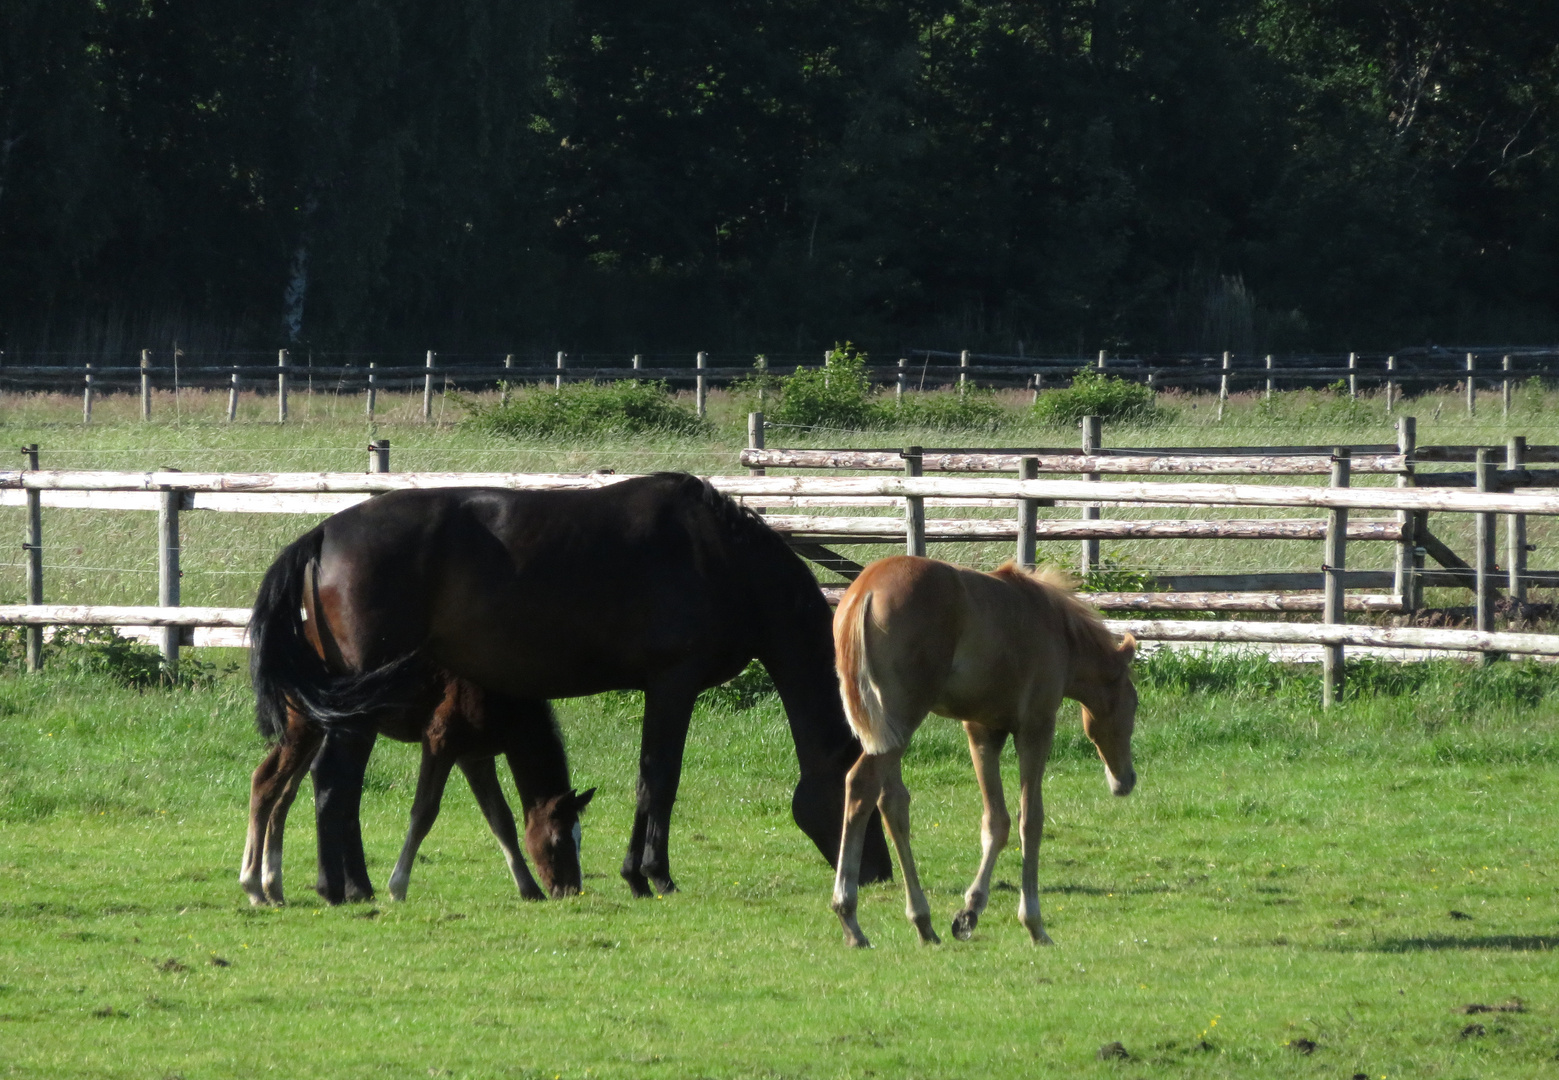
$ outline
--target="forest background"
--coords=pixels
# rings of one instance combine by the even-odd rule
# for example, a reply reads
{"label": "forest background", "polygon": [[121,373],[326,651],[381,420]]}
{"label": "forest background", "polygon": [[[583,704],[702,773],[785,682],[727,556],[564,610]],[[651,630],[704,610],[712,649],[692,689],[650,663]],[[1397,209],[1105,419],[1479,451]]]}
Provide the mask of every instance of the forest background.
{"label": "forest background", "polygon": [[108,355],[139,347],[504,350],[814,349],[847,338],[873,348],[947,345],[1040,351],[1361,348],[1447,341],[1535,341],[1559,335],[1559,4],[1494,0],[459,0],[0,0],[0,344],[10,357],[53,351]]}

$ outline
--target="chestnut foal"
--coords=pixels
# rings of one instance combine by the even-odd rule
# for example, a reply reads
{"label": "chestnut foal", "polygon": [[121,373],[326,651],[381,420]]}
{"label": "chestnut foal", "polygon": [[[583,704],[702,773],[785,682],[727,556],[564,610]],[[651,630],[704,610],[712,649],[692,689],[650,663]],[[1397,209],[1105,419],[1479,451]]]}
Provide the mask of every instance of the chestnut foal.
{"label": "chestnut foal", "polygon": [[[422,756],[408,834],[388,887],[393,898],[404,901],[415,854],[437,817],[445,784],[453,766],[460,765],[502,850],[522,898],[533,900],[577,894],[581,885],[579,817],[596,790],[577,793],[570,786],[566,753],[547,702],[509,699],[466,681],[447,675],[431,683],[427,694],[381,725],[378,731],[404,741],[421,741]],[[304,774],[318,753],[324,734],[289,707],[285,734],[254,772],[248,835],[239,881],[253,904],[284,904],[281,865],[286,818]],[[499,782],[494,761],[498,752],[506,755],[521,796],[525,823],[524,845],[535,861],[541,884],[533,877],[521,851],[515,821]]]}
{"label": "chestnut foal", "polygon": [[1010,563],[988,574],[918,557],[896,556],[869,565],[844,594],[834,621],[837,666],[847,717],[865,751],[847,777],[844,830],[832,903],[850,945],[870,946],[857,921],[857,872],[864,824],[875,804],[897,850],[906,893],[907,915],[925,943],[939,943],[909,846],[909,793],[901,777],[901,758],[912,736],[929,712],[963,721],[984,803],[981,864],[951,928],[955,937],[967,941],[987,904],[993,864],[1008,839],[1010,824],[1001,785],[998,755],[1010,734],[1019,757],[1023,885],[1017,913],[1036,943],[1049,944],[1038,902],[1037,861],[1043,822],[1041,782],[1054,737],[1057,710],[1063,697],[1081,702],[1084,729],[1097,748],[1113,794],[1128,795],[1136,782],[1130,747],[1138,700],[1128,669],[1136,647],[1130,634],[1118,645],[1097,615],[1076,598],[1060,574],[1031,574]]}

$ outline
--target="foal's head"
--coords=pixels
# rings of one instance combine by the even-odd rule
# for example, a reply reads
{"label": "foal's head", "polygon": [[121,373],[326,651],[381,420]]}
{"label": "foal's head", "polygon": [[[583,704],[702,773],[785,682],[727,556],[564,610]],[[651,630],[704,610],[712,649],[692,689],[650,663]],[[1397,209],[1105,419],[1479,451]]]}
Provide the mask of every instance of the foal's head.
{"label": "foal's head", "polygon": [[1112,793],[1118,796],[1128,795],[1135,785],[1136,776],[1132,763],[1131,743],[1139,697],[1130,676],[1130,664],[1136,650],[1136,639],[1128,633],[1119,646],[1111,645],[1089,668],[1075,675],[1075,698],[1081,702],[1084,728],[1103,761]]}
{"label": "foal's head", "polygon": [[592,788],[583,793],[571,790],[539,802],[526,811],[524,843],[543,885],[554,898],[576,895],[581,890],[582,876],[580,862],[581,831],[579,817],[593,797],[596,789]]}

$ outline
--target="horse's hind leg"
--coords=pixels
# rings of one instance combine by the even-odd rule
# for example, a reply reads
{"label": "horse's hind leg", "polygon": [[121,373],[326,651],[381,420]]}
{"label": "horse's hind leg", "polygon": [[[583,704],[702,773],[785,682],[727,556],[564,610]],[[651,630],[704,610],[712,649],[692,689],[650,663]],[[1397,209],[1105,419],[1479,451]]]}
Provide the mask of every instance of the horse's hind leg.
{"label": "horse's hind leg", "polygon": [[265,833],[262,880],[265,895],[272,904],[281,905],[285,903],[282,872],[285,825],[288,814],[309,766],[319,749],[320,735],[311,729],[303,732],[295,744],[283,747],[283,764],[286,780],[268,814]]}
{"label": "horse's hind leg", "polygon": [[841,843],[836,868],[836,878],[830,907],[839,918],[845,933],[846,943],[856,947],[870,947],[870,942],[860,928],[857,917],[858,889],[862,856],[866,840],[867,826],[882,791],[880,764],[882,759],[863,753],[846,777],[844,814]]}
{"label": "horse's hind leg", "polygon": [[902,780],[901,771],[902,749],[879,756],[882,790],[878,804],[899,858],[906,896],[906,916],[916,928],[923,943],[941,944],[932,926],[929,906],[919,882],[910,842],[910,794]]}
{"label": "horse's hind leg", "polygon": [[453,755],[435,753],[425,740],[423,744],[417,784],[407,834],[400,854],[389,881],[389,890],[392,900],[405,901],[412,867],[421,844],[437,819],[448,776],[455,763]]}
{"label": "horse's hind leg", "polygon": [[374,730],[360,731],[337,726],[326,731],[324,743],[314,763],[316,818],[319,846],[319,892],[330,904],[371,899],[374,893],[367,873],[361,835],[360,808],[364,775],[377,734]]}
{"label": "horse's hind leg", "polygon": [[240,870],[240,884],[254,906],[268,902],[262,881],[262,863],[265,846],[266,825],[273,800],[272,791],[277,782],[275,774],[282,754],[283,746],[273,746],[252,775],[251,797],[247,837]]}
{"label": "horse's hind leg", "polygon": [[271,749],[252,775],[250,821],[239,881],[253,904],[284,903],[281,885],[281,859],[285,818],[302,777],[318,747],[318,735],[295,714],[291,714],[283,741]]}
{"label": "horse's hind leg", "polygon": [[533,876],[524,858],[518,835],[516,822],[501,786],[492,756],[474,756],[459,759],[459,763],[490,829],[497,840],[522,898],[531,901],[546,900],[546,895]]}
{"label": "horse's hind leg", "polygon": [[1010,833],[1010,817],[1006,808],[1000,773],[1000,754],[1008,736],[1006,732],[994,730],[979,724],[965,722],[964,726],[969,742],[972,762],[981,791],[984,810],[982,820],[982,857],[976,877],[965,895],[965,907],[955,915],[952,925],[953,936],[959,940],[969,940],[989,900],[990,880],[997,857],[1007,844]]}
{"label": "horse's hind leg", "polygon": [[1017,739],[1020,773],[1020,833],[1022,841],[1022,872],[1019,916],[1036,944],[1047,945],[1054,944],[1044,929],[1039,904],[1037,878],[1038,856],[1043,827],[1042,779],[1053,739],[1055,721],[1053,712],[1044,722],[1037,722],[1021,731]]}

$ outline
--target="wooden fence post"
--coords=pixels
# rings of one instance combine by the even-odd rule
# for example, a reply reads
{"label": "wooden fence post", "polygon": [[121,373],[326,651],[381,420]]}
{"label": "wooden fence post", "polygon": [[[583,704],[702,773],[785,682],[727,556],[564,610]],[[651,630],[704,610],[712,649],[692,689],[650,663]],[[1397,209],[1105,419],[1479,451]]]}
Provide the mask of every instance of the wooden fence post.
{"label": "wooden fence post", "polygon": [[1273,393],[1273,357],[1270,353],[1265,356],[1265,368],[1267,373],[1265,383],[1265,390],[1264,395],[1265,399],[1270,400]]}
{"label": "wooden fence post", "polygon": [[500,405],[505,407],[510,403],[511,397],[512,381],[509,374],[513,366],[513,354],[506,354],[504,360],[505,376],[501,386]]}
{"label": "wooden fence post", "polygon": [[[1085,416],[1082,421],[1082,450],[1085,456],[1097,454],[1102,442],[1102,419],[1098,416]],[[1090,573],[1099,568],[1100,556],[1100,542],[1096,537],[1081,541],[1080,576],[1085,586]],[[1082,519],[1086,521],[1100,519],[1100,507],[1096,505],[1085,505],[1082,509]],[[1101,478],[1099,473],[1087,473],[1083,479],[1097,483]]]}
{"label": "wooden fence post", "polygon": [[143,421],[149,421],[151,417],[150,349],[142,349],[140,359],[140,384],[141,412]]}
{"label": "wooden fence post", "polygon": [[[924,499],[920,496],[907,496],[905,500],[906,548],[907,555],[924,557],[926,553],[926,537]],[[906,478],[922,476],[922,448],[918,446],[905,447],[902,453]]]}
{"label": "wooden fence post", "polygon": [[93,398],[94,388],[94,378],[90,361],[86,366],[84,381],[83,404],[83,423],[88,426],[92,421]]}
{"label": "wooden fence post", "polygon": [[377,392],[376,377],[376,365],[375,361],[369,361],[365,399],[365,408],[367,419],[372,422],[375,416]]}
{"label": "wooden fence post", "polygon": [[896,401],[902,402],[906,387],[907,381],[907,358],[899,358],[897,366],[896,389],[895,393]]}
{"label": "wooden fence post", "polygon": [[422,410],[422,418],[424,422],[430,422],[432,417],[432,397],[434,376],[433,371],[435,363],[435,352],[429,349],[426,353],[425,365],[424,388]]}
{"label": "wooden fence post", "polygon": [[[25,541],[27,602],[32,605],[43,604],[43,578],[41,516],[41,491],[37,489],[26,489],[27,520]],[[40,671],[44,628],[40,626],[28,626],[26,633],[26,669],[30,672]],[[30,444],[22,448],[28,470],[35,471],[39,468],[38,444]]]}
{"label": "wooden fence post", "polygon": [[[1402,538],[1396,545],[1393,588],[1407,613],[1416,611],[1419,606],[1415,526],[1419,518],[1415,512],[1399,510],[1396,514],[1397,521],[1402,530]],[[1396,476],[1396,486],[1402,488],[1415,486],[1415,467],[1413,456],[1416,451],[1416,417],[1399,417],[1397,427],[1397,449],[1404,459],[1405,472]]]}
{"label": "wooden fence post", "polygon": [[632,359],[632,369],[636,371],[642,370],[642,355],[635,353]]}
{"label": "wooden fence post", "polygon": [[1467,375],[1466,382],[1466,411],[1469,418],[1475,414],[1476,397],[1475,378],[1475,358],[1473,353],[1467,353],[1465,362]]}
{"label": "wooden fence post", "polygon": [[[1507,516],[1507,553],[1508,593],[1513,602],[1524,604],[1527,598],[1527,585],[1525,577],[1528,551],[1526,514],[1515,514]],[[1524,468],[1526,461],[1526,436],[1512,436],[1507,440],[1506,470],[1516,471]]]}
{"label": "wooden fence post", "polygon": [[[161,492],[158,517],[158,604],[162,607],[180,606],[180,541],[179,514],[183,493],[175,489],[164,488]],[[167,678],[171,680],[177,677],[181,639],[184,628],[177,626],[161,627],[160,651],[163,659],[162,666]]]}
{"label": "wooden fence post", "polygon": [[[1340,624],[1345,621],[1345,583],[1347,515],[1346,507],[1329,509],[1323,568],[1324,582],[1324,605],[1323,622]],[[1323,707],[1330,708],[1342,694],[1345,684],[1344,650],[1342,645],[1323,646]],[[1345,446],[1333,449],[1331,487],[1347,487],[1350,483],[1351,450]]]}
{"label": "wooden fence post", "polygon": [[1224,416],[1225,406],[1229,396],[1229,390],[1231,363],[1231,355],[1230,351],[1224,351],[1222,356],[1217,418],[1220,422]]}
{"label": "wooden fence post", "polygon": [[1348,383],[1350,400],[1356,400],[1358,395],[1357,370],[1357,352],[1349,352],[1347,361],[1348,373]]}
{"label": "wooden fence post", "polygon": [[707,395],[705,371],[707,364],[707,352],[699,351],[696,355],[695,395],[697,416],[702,419],[706,417],[706,401]]}
{"label": "wooden fence post", "polygon": [[1512,402],[1511,357],[1505,354],[1502,359],[1502,418],[1508,419],[1511,410]]}
{"label": "wooden fence post", "polygon": [[368,472],[372,474],[381,474],[390,472],[390,441],[386,439],[373,440],[369,445]]}
{"label": "wooden fence post", "polygon": [[1103,372],[1106,370],[1107,362],[1107,350],[1100,350],[1097,356],[1096,371]]}
{"label": "wooden fence post", "polygon": [[231,423],[236,422],[240,391],[240,369],[235,365],[231,372],[226,415],[226,422]]}
{"label": "wooden fence post", "polygon": [[[1018,526],[1016,560],[1023,569],[1034,569],[1037,559],[1037,510],[1039,503],[1036,499],[1025,498],[1017,500]],[[1026,456],[1020,459],[1019,480],[1031,480],[1039,478],[1039,458]]]}
{"label": "wooden fence post", "polygon": [[758,398],[759,412],[762,413],[766,408],[766,401],[768,361],[766,356],[760,355],[755,362],[759,372],[758,381]]}
{"label": "wooden fence post", "polygon": [[[748,449],[763,450],[765,443],[764,413],[760,411],[756,411],[748,413]],[[766,469],[762,467],[754,467],[749,469],[749,476],[766,476]]]}
{"label": "wooden fence post", "polygon": [[965,392],[967,380],[967,369],[969,365],[969,350],[963,349],[960,354],[959,390],[961,394]]}
{"label": "wooden fence post", "polygon": [[560,391],[564,381],[564,373],[566,369],[566,355],[563,351],[559,351],[556,355],[555,389]]}
{"label": "wooden fence post", "polygon": [[285,423],[288,418],[288,379],[289,355],[288,350],[283,349],[278,352],[278,410],[277,415],[278,423]]}
{"label": "wooden fence post", "polygon": [[1387,415],[1391,415],[1394,410],[1395,399],[1397,387],[1395,376],[1397,369],[1397,358],[1393,355],[1387,357],[1387,379],[1385,385],[1385,403]]}
{"label": "wooden fence post", "polygon": [[[1492,632],[1494,619],[1496,559],[1496,514],[1476,513],[1475,574],[1475,597],[1476,629],[1482,632]],[[1496,490],[1494,464],[1489,448],[1479,448],[1476,453],[1476,492],[1488,492]],[[1492,662],[1494,655],[1481,652],[1480,661],[1486,664]]]}

